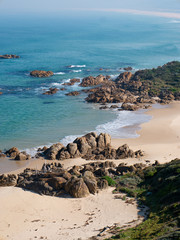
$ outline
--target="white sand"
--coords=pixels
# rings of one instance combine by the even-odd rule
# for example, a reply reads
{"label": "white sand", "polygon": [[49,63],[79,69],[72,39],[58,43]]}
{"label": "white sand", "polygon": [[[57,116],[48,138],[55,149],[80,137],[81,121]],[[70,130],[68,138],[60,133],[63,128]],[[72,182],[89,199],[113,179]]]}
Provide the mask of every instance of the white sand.
{"label": "white sand", "polygon": [[138,218],[138,211],[136,205],[128,204],[124,201],[120,199],[115,199],[112,193],[112,188],[102,191],[98,194],[89,196],[89,197],[81,199],[65,198],[60,198],[47,196],[43,196],[14,187],[5,187],[0,189],[0,238],[4,239],[19,240],[35,239],[64,240],[62,239],[71,240],[81,238],[86,239],[99,233],[99,230],[109,225],[110,226],[116,223],[120,223],[121,226]]}

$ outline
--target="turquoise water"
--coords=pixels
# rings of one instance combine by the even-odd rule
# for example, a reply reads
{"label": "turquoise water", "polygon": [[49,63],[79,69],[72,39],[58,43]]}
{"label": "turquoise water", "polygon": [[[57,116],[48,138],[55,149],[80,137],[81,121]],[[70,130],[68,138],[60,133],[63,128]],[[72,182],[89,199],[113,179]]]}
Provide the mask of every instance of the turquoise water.
{"label": "turquoise water", "polygon": [[[133,67],[134,71],[138,69],[156,67],[172,60],[180,60],[180,22],[175,19],[170,19],[124,14],[98,13],[76,13],[68,12],[57,16],[28,16],[12,18],[0,17],[0,54],[13,54],[20,55],[21,59],[4,60],[0,60],[0,89],[4,94],[0,96],[0,149],[9,148],[15,145],[21,149],[31,148],[56,142],[62,139],[67,140],[72,138],[67,136],[81,135],[89,131],[97,130],[98,132],[105,131],[111,133],[115,137],[131,137],[135,136],[134,131],[130,132],[123,129],[124,126],[134,125],[146,121],[150,118],[141,112],[136,113],[109,111],[99,111],[97,105],[84,103],[85,94],[75,97],[64,96],[66,92],[82,89],[77,85],[68,87],[66,91],[60,91],[56,94],[52,96],[46,96],[42,95],[44,89],[51,87],[62,87],[62,83],[67,81],[71,78],[78,77],[82,78],[89,75],[105,74],[114,76],[120,74],[120,68],[129,66]],[[56,74],[51,77],[39,79],[30,77],[29,72],[35,69],[44,70],[51,70]],[[105,69],[101,72],[99,68]]]}

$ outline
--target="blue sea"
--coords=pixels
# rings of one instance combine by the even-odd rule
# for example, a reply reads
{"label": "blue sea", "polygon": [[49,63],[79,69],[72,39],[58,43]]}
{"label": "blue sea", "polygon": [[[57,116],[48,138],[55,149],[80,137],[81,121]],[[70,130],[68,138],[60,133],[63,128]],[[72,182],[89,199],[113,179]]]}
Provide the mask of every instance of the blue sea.
{"label": "blue sea", "polygon": [[[53,96],[41,95],[45,90],[51,87],[63,88],[62,84],[72,78],[82,78],[91,75],[96,76],[100,74],[110,75],[113,79],[122,72],[121,68],[131,66],[135,70],[156,67],[174,60],[180,60],[180,21],[173,19],[117,13],[64,12],[57,15],[35,16],[0,16],[0,54],[17,54],[21,58],[8,60],[0,59],[0,91],[4,93],[0,97],[0,149],[6,149],[15,146],[22,150],[27,149],[32,150],[37,147],[61,141],[65,144],[77,136],[82,135],[90,131],[107,132],[115,138],[137,137],[136,128],[140,123],[147,122],[151,118],[142,111],[134,112],[121,112],[113,110],[99,110],[99,104],[89,104],[85,102],[86,93],[75,97],[65,96],[67,92],[83,89],[77,85],[67,86],[65,91],[60,91]],[[29,75],[30,71],[35,70],[50,70],[55,73],[51,78],[34,78]]]}

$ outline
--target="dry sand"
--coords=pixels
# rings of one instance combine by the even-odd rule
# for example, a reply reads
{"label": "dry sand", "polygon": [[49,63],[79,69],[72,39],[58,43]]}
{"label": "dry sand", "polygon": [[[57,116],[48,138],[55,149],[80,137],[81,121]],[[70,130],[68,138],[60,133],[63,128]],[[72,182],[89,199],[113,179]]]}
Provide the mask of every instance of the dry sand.
{"label": "dry sand", "polygon": [[[35,239],[49,239],[53,240],[70,239],[77,239],[79,238],[86,239],[91,236],[97,235],[102,228],[117,223],[121,226],[127,224],[132,221],[138,219],[138,211],[136,203],[134,205],[128,204],[124,201],[120,199],[115,199],[111,188],[83,199],[61,198],[47,196],[43,196],[14,187],[0,188],[0,239],[9,239],[13,240],[20,239],[26,240]],[[137,162],[144,162],[148,159],[152,164],[156,159],[162,163],[167,162],[175,158],[180,157],[180,102],[169,104],[169,108],[159,109],[153,109],[147,112],[154,118],[149,122],[141,125],[142,129],[139,131],[140,137],[133,139],[112,139],[112,146],[117,147],[126,143],[134,150],[141,149],[145,151],[146,155],[141,159],[137,159],[115,160],[116,163],[123,162],[130,164]],[[73,159],[63,161],[64,167],[69,167],[80,164],[87,163],[84,159]],[[40,168],[45,160],[35,160],[30,162],[29,166]]]}
{"label": "dry sand", "polygon": [[142,129],[138,132],[140,136],[134,139],[112,139],[112,146],[117,147],[122,144],[126,143],[134,150],[138,149],[142,149],[146,153],[143,159],[145,160],[149,160],[153,163],[155,159],[162,163],[168,162],[175,158],[180,158],[180,102],[175,102],[170,104],[168,108],[158,109],[154,109],[150,110],[147,114],[153,116],[152,120],[148,122],[141,125]]}
{"label": "dry sand", "polygon": [[0,238],[17,240],[22,239],[24,240],[29,239],[38,239],[61,240],[62,239],[71,240],[80,238],[83,239],[99,234],[99,230],[107,226],[111,226],[115,223],[120,223],[121,226],[130,222],[138,219],[138,211],[136,203],[134,204],[128,204],[124,201],[120,199],[116,199],[112,193],[112,188],[102,191],[98,194],[89,196],[89,197],[81,199],[66,198],[62,198],[46,196],[41,196],[37,194],[14,187],[5,187],[0,189]]}

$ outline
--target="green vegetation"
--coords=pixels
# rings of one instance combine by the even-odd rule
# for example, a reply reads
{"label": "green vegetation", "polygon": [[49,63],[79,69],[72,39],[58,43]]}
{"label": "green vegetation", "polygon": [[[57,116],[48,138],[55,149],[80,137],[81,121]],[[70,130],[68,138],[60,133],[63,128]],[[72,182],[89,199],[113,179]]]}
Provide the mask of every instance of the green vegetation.
{"label": "green vegetation", "polygon": [[180,239],[180,169],[180,159],[176,159],[166,164],[149,167],[143,170],[139,170],[136,174],[126,175],[121,177],[117,180],[117,184],[116,191],[120,191],[125,192],[129,195],[137,196],[139,202],[149,207],[149,214],[148,219],[136,227],[125,230],[120,230],[117,235],[112,237],[111,239],[136,240],[140,240],[144,239],[149,240],[167,240],[174,239],[172,240]]}
{"label": "green vegetation", "polygon": [[114,181],[111,177],[107,176],[103,176],[105,177],[101,177],[106,180],[107,180],[109,186],[115,186],[116,185],[116,181]]}
{"label": "green vegetation", "polygon": [[148,91],[149,95],[153,96],[157,96],[161,94],[162,94],[162,92],[168,93],[167,92],[177,95],[175,94],[180,94],[180,62],[176,61],[174,61],[166,64],[161,67],[159,67],[155,69],[149,69],[137,71],[134,76],[135,81],[136,80],[140,80],[143,84],[143,85]]}

